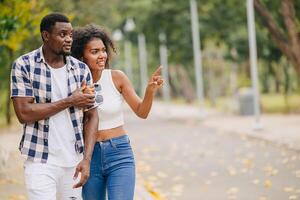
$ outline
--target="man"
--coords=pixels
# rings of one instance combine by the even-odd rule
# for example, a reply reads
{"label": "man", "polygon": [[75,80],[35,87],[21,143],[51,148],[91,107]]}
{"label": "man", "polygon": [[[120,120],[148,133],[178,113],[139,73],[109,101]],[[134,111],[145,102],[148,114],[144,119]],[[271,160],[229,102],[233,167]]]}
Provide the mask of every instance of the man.
{"label": "man", "polygon": [[[26,160],[24,165],[25,173],[25,182],[30,200],[81,199],[81,187],[86,181],[89,175],[90,161],[95,141],[94,136],[98,126],[98,114],[95,108],[96,104],[94,94],[83,94],[82,90],[86,88],[86,84],[92,84],[92,78],[88,67],[83,63],[70,56],[72,41],[72,26],[67,17],[58,13],[53,13],[44,17],[41,22],[40,27],[41,34],[43,41],[42,47],[18,58],[13,64],[11,74],[11,95],[16,114],[20,122],[24,125],[22,137],[19,148]],[[75,180],[80,173],[80,180]],[[84,136],[84,146],[83,143],[83,134]]]}

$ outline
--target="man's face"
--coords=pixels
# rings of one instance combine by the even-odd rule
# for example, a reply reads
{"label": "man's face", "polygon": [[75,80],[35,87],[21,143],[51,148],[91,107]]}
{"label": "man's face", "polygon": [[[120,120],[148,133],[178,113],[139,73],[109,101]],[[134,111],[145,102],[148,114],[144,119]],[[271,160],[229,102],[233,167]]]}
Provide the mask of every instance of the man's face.
{"label": "man's face", "polygon": [[55,24],[47,35],[47,44],[53,51],[54,52],[59,55],[70,55],[71,53],[71,46],[73,41],[72,39],[72,35],[73,29],[71,23],[61,22],[56,22]]}

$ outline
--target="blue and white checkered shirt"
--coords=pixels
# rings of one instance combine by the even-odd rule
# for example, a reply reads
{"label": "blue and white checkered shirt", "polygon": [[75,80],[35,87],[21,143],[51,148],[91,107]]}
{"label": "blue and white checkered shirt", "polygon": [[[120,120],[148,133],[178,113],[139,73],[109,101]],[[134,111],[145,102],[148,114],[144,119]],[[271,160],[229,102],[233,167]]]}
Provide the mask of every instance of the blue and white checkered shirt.
{"label": "blue and white checkered shirt", "polygon": [[[51,103],[51,76],[50,69],[43,56],[42,47],[20,57],[13,63],[11,73],[11,97],[34,97],[34,103]],[[23,126],[23,133],[19,147],[22,155],[28,160],[36,162],[46,163],[48,156],[48,145],[49,123],[49,118],[41,120],[32,123],[25,123]],[[68,79],[68,95],[70,96],[76,89],[81,87],[82,80],[85,80],[88,85],[92,84],[92,77],[89,68],[85,64],[70,56],[66,56],[66,60]],[[69,110],[76,140],[74,146],[76,153],[82,153],[84,148],[83,147],[83,110],[75,107],[70,107]],[[64,122],[60,123],[63,127]]]}

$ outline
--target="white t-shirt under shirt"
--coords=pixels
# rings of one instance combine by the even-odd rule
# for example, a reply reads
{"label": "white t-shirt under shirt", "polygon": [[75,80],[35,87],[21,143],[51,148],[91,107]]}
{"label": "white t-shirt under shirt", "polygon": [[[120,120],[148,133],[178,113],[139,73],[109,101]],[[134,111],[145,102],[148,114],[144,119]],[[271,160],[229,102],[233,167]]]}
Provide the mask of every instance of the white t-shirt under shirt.
{"label": "white t-shirt under shirt", "polygon": [[[98,106],[98,110],[99,122],[98,130],[104,130],[114,128],[119,126],[124,125],[124,120],[122,107],[123,105],[123,97],[121,93],[119,92],[114,83],[112,77],[112,72],[110,69],[106,69],[102,71],[101,77],[97,83],[100,84],[101,88],[102,88],[101,93],[103,96],[103,100],[102,104]],[[95,87],[96,93],[97,95],[97,90]]]}
{"label": "white t-shirt under shirt", "polygon": [[[63,167],[75,167],[82,158],[82,154],[76,153],[75,148],[75,138],[74,129],[72,125],[69,109],[64,109],[64,110],[50,117],[49,122],[49,137],[48,135],[49,153],[47,163]],[[54,68],[50,67],[51,71],[51,98],[53,102],[60,100],[67,97],[68,95],[67,70],[66,66],[59,68]]]}

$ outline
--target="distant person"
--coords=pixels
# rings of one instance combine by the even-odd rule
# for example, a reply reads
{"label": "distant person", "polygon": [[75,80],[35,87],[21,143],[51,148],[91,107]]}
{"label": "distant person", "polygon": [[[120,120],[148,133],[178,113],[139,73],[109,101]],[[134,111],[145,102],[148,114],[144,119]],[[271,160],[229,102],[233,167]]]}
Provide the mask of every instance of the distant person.
{"label": "distant person", "polygon": [[111,54],[111,50],[115,51],[114,45],[108,34],[96,25],[88,25],[74,30],[73,37],[72,53],[74,57],[83,61],[88,65],[92,73],[96,93],[101,87],[103,99],[103,103],[98,107],[99,119],[99,125],[96,137],[96,142],[91,162],[91,174],[87,182],[83,188],[83,200],[106,200],[106,191],[109,200],[132,200],[134,195],[135,177],[135,162],[129,138],[123,127],[124,123],[122,110],[123,98],[138,117],[147,118],[151,108],[153,99],[157,90],[162,86],[163,80],[160,75],[161,71],[161,66],[156,70],[149,81],[143,100],[138,97],[130,81],[124,73],[118,70],[109,69],[109,61]]}
{"label": "distant person", "polygon": [[[40,30],[43,44],[40,48],[33,51],[18,58],[13,64],[11,72],[11,96],[17,117],[24,127],[22,137],[19,148],[26,160],[24,164],[25,174],[25,182],[28,193],[29,200],[52,200],[81,199],[81,186],[85,183],[89,176],[90,162],[95,142],[94,136],[98,126],[98,117],[94,94],[83,94],[82,92],[88,85],[92,84],[92,77],[89,69],[85,64],[70,56],[71,52],[72,38],[72,25],[67,17],[58,13],[53,13],[44,17],[40,24]],[[75,180],[79,174],[81,175],[80,180]],[[83,113],[83,108],[87,111]]]}

